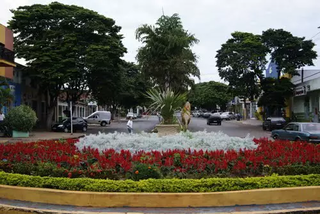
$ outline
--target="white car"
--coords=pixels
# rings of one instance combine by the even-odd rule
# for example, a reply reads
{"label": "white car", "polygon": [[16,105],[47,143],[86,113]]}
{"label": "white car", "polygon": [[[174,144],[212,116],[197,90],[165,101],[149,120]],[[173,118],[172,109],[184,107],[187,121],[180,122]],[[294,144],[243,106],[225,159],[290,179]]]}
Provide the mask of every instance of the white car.
{"label": "white car", "polygon": [[228,112],[223,112],[223,114],[222,112],[220,116],[222,120],[230,120],[230,116]]}
{"label": "white car", "polygon": [[137,117],[137,115],[136,114],[132,112],[128,112],[127,116],[126,117],[128,120],[131,116],[132,119],[136,119]]}
{"label": "white car", "polygon": [[82,118],[89,124],[100,124],[102,126],[106,126],[106,125],[111,123],[111,112],[109,111],[97,111],[86,117]]}

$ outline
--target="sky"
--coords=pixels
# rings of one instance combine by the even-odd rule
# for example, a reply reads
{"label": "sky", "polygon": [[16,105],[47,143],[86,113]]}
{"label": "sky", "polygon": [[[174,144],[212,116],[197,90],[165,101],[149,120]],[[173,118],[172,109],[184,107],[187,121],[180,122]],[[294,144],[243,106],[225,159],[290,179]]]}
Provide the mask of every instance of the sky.
{"label": "sky", "polygon": [[[315,50],[320,54],[320,34],[314,37],[313,36],[320,32],[320,17],[319,13],[320,9],[320,0],[224,0],[114,0],[60,0],[61,3],[81,6],[96,11],[104,16],[109,17],[115,20],[117,25],[122,27],[121,33],[124,37],[123,42],[128,52],[124,58],[128,61],[134,61],[138,48],[143,45],[135,39],[135,32],[137,28],[143,24],[154,24],[162,14],[171,15],[174,13],[178,13],[182,21],[184,28],[197,37],[201,41],[192,48],[198,57],[198,64],[201,74],[201,80],[196,80],[196,82],[221,81],[217,70],[215,57],[216,51],[220,49],[222,44],[228,40],[233,32],[238,31],[250,32],[256,34],[260,34],[265,30],[272,28],[277,29],[281,28],[290,32],[295,36],[306,37],[306,39],[312,39],[316,44]],[[12,16],[10,9],[14,9],[20,6],[36,4],[47,4],[53,1],[47,0],[1,0],[0,9],[0,23],[5,25]],[[320,69],[320,58],[314,61],[315,65],[314,69]]]}

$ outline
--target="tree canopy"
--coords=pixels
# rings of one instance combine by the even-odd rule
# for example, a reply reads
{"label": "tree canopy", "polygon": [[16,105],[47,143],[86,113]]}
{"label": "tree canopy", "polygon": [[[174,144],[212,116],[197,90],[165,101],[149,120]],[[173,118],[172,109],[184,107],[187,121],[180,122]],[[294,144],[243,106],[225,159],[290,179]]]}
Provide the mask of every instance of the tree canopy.
{"label": "tree canopy", "polygon": [[293,75],[297,75],[296,70],[302,67],[307,65],[309,66],[314,65],[313,60],[317,58],[317,53],[313,49],[315,45],[311,40],[305,40],[305,37],[300,37],[294,36],[289,32],[282,29],[269,29],[262,33],[262,40],[263,44],[267,47],[269,52],[271,56],[271,60],[277,64],[277,68],[280,72],[278,72],[278,79],[280,78],[281,72]]}
{"label": "tree canopy", "polygon": [[192,105],[196,107],[201,108],[215,110],[217,105],[223,110],[227,109],[226,108],[226,105],[232,100],[232,96],[227,85],[225,84],[213,81],[208,82],[200,83],[194,85],[189,94],[189,100]]}
{"label": "tree canopy", "polygon": [[235,95],[252,100],[259,94],[259,90],[258,81],[261,81],[263,78],[263,71],[265,70],[266,60],[266,55],[268,50],[262,43],[260,35],[255,35],[251,33],[241,32],[236,32],[231,34],[232,38],[222,45],[221,49],[217,51],[217,56],[216,54],[218,71],[221,78],[229,83],[229,86]]}
{"label": "tree canopy", "polygon": [[180,18],[177,13],[171,16],[161,16],[156,23],[156,25],[143,25],[136,30],[136,38],[143,43],[144,46],[139,49],[137,56],[137,60],[142,71],[146,77],[151,79],[153,84],[159,87],[163,90],[169,88],[176,92],[186,91],[194,82],[190,77],[192,76],[200,78],[200,72],[196,64],[197,60],[196,54],[192,52],[191,47],[198,42],[194,35],[184,29]]}
{"label": "tree canopy", "polygon": [[115,20],[103,16],[93,11],[80,7],[72,5],[66,5],[56,2],[46,5],[35,4],[30,6],[23,6],[11,11],[13,14],[12,20],[9,21],[9,26],[15,34],[15,51],[18,57],[26,59],[28,73],[36,82],[42,92],[47,95],[47,105],[49,114],[47,118],[47,125],[49,126],[57,99],[62,89],[67,95],[67,101],[72,101],[75,103],[83,93],[89,89],[94,88],[94,93],[98,93],[95,87],[97,83],[97,77],[109,80],[109,90],[105,92],[105,96],[114,91],[116,87],[116,83],[119,79],[117,74],[119,65],[122,57],[126,50],[121,42],[122,36],[119,32],[121,28],[115,24]]}
{"label": "tree canopy", "polygon": [[294,89],[294,85],[289,78],[286,78],[282,77],[281,79],[267,78],[264,79],[261,83],[262,90],[263,92],[258,102],[258,106],[264,106],[268,108],[267,116],[271,115],[275,115],[279,116],[280,112],[279,113],[280,109],[286,106],[286,99],[287,99],[293,95]]}

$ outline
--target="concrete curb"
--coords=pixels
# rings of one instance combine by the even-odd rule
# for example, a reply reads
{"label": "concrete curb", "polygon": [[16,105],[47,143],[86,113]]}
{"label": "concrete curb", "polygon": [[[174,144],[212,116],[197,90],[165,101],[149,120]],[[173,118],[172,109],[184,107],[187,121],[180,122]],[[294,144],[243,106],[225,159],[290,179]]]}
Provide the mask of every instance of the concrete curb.
{"label": "concrete curb", "polygon": [[242,205],[252,205],[290,203],[314,201],[320,201],[320,186],[284,188],[264,189],[237,191],[220,192],[204,193],[117,193],[97,192],[71,191],[48,189],[0,185],[0,198],[11,200],[15,200],[60,205],[69,205],[83,207],[216,207]]}
{"label": "concrete curb", "polygon": [[[41,209],[25,207],[21,207],[8,205],[4,204],[0,204],[0,211],[12,211],[16,214],[19,214],[21,211],[21,214],[26,213],[31,213],[52,214],[105,214],[146,214],[151,212],[130,212],[132,211],[121,212],[105,211],[107,212],[101,211],[81,211],[81,208],[77,211],[68,211],[49,209]],[[320,212],[320,207],[315,207],[314,208],[310,208],[288,209],[279,210],[257,211],[250,211],[228,212],[203,212],[203,214],[257,214],[272,214],[299,213],[316,213]],[[152,213],[156,214],[159,212],[153,212]],[[200,212],[196,212],[198,213],[200,214]]]}

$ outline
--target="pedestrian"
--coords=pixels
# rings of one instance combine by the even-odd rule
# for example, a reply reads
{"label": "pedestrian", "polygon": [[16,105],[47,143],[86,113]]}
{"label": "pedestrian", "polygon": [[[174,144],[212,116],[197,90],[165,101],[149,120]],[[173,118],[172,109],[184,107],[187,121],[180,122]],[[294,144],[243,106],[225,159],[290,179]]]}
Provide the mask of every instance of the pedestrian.
{"label": "pedestrian", "polygon": [[1,110],[0,112],[0,123],[2,123],[4,121],[5,117],[5,116],[2,112]]}
{"label": "pedestrian", "polygon": [[129,117],[129,119],[127,123],[128,132],[131,133],[133,133],[133,124],[132,117]]}
{"label": "pedestrian", "polygon": [[158,111],[156,114],[158,117],[159,122],[161,122],[161,116]]}

